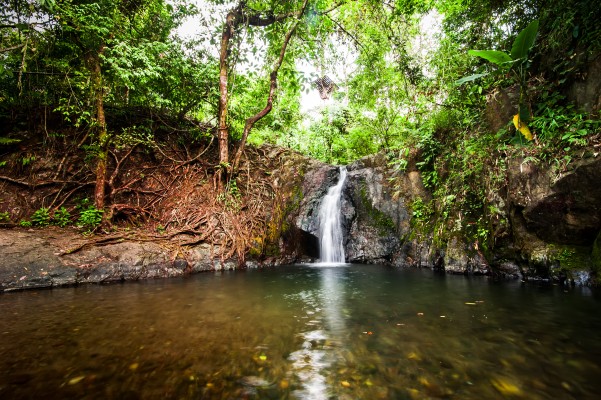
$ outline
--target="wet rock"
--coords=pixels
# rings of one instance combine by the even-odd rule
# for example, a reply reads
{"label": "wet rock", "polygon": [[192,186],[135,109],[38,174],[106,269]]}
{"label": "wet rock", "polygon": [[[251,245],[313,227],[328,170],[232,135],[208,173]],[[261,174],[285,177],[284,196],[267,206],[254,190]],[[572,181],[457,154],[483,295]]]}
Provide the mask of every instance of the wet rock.
{"label": "wet rock", "polygon": [[476,243],[466,244],[461,238],[454,236],[447,244],[444,259],[444,267],[446,272],[457,274],[487,275],[491,272],[488,263],[481,252],[480,252]]}
{"label": "wet rock", "polygon": [[595,283],[589,272],[596,270],[594,254],[595,241],[601,229],[601,180],[601,157],[585,157],[572,163],[569,171],[559,174],[550,167],[542,167],[520,159],[510,160],[508,171],[508,186],[507,203],[512,229],[512,242],[495,251],[506,251],[505,259],[512,258],[521,264],[522,271],[525,279],[561,279],[556,274],[560,271],[566,271],[573,282]]}
{"label": "wet rock", "polygon": [[176,258],[173,263],[174,268],[177,269],[184,271],[186,271],[188,268],[188,263],[186,259],[182,258]]}
{"label": "wet rock", "polygon": [[[423,251],[429,252],[430,246],[413,239],[409,240],[410,228],[410,216],[406,203],[417,196],[427,196],[418,172],[414,171],[397,176],[395,185],[402,186],[400,193],[394,196],[389,179],[392,173],[384,154],[377,154],[357,161],[347,167],[348,173],[341,200],[342,226],[344,233],[344,242],[346,258],[348,262],[381,263],[399,265],[419,265],[428,257]],[[315,240],[319,234],[319,209],[322,200],[328,189],[336,183],[339,175],[337,167],[321,165],[307,172],[303,186],[304,196],[295,219],[295,227]],[[317,244],[308,245],[312,241],[308,238],[300,240],[309,247],[316,248]],[[318,254],[305,252],[305,256],[318,257]]]}
{"label": "wet rock", "polygon": [[519,266],[515,262],[511,261],[504,261],[497,263],[494,267],[494,273],[496,277],[505,278],[511,278],[516,279],[521,277],[521,271]]}
{"label": "wet rock", "polygon": [[78,251],[68,254],[64,252],[88,240],[75,230],[52,228],[25,230],[17,229],[0,229],[0,253],[4,255],[0,270],[0,291],[7,291],[40,288],[47,288],[88,283],[105,283],[181,276],[185,273],[197,272],[209,270],[234,269],[239,266],[236,259],[222,261],[216,258],[217,250],[203,244],[192,248],[183,256],[172,260],[169,248],[157,243],[149,242],[127,241],[101,246],[85,246]]}

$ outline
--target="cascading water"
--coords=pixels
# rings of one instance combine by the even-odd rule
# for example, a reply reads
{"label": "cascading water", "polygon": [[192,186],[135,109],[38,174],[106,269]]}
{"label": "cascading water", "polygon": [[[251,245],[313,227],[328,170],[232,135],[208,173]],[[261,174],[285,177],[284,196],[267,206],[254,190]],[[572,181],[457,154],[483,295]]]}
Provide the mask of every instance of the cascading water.
{"label": "cascading water", "polygon": [[321,262],[328,263],[345,263],[345,256],[343,244],[343,236],[341,222],[341,203],[342,191],[346,178],[347,172],[345,167],[340,167],[340,176],[338,182],[335,186],[329,188],[325,197],[323,198],[319,213],[320,229],[320,256]]}

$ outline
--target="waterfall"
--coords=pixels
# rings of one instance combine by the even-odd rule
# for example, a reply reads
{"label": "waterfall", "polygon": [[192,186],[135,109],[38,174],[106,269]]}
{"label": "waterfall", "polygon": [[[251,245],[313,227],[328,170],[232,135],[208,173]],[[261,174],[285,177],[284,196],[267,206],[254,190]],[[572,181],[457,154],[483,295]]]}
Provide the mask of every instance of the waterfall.
{"label": "waterfall", "polygon": [[320,237],[320,256],[321,262],[330,263],[345,263],[345,257],[343,243],[343,236],[341,222],[341,203],[342,191],[347,175],[346,167],[340,167],[340,176],[337,184],[329,188],[327,193],[322,202],[319,212],[319,217],[320,225],[319,229]]}

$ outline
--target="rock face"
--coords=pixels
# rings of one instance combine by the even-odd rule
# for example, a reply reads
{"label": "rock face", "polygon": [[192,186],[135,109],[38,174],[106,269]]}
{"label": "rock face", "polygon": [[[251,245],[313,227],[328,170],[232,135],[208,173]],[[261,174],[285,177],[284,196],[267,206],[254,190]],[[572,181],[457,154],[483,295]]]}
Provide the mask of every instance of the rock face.
{"label": "rock face", "polygon": [[344,190],[343,214],[346,234],[345,249],[348,262],[375,263],[391,263],[398,252],[401,244],[401,238],[407,235],[409,231],[409,214],[403,198],[399,197],[394,199],[386,181],[386,161],[382,155],[360,160],[348,166],[347,184]]}
{"label": "rock face", "polygon": [[593,114],[601,110],[601,55],[597,55],[594,61],[590,63],[585,71],[581,76],[581,79],[573,83],[568,90],[568,98],[574,102],[578,107],[583,109],[588,112]]}
{"label": "rock face", "polygon": [[221,261],[213,255],[218,251],[205,244],[188,249],[183,253],[167,243],[161,244],[153,242],[127,241],[99,246],[84,247],[76,253],[68,254],[68,250],[85,241],[78,232],[65,229],[47,228],[34,230],[12,229],[0,229],[0,252],[3,256],[2,265],[0,269],[0,292],[5,291],[65,286],[86,283],[106,283],[146,279],[182,276],[186,274],[203,271],[238,268],[236,260]]}
{"label": "rock face", "polygon": [[[570,170],[559,175],[552,167],[539,167],[520,159],[508,160],[507,186],[493,197],[506,216],[508,225],[496,232],[494,249],[485,254],[477,242],[470,242],[457,231],[444,243],[434,244],[431,236],[420,235],[413,227],[409,205],[416,197],[429,202],[430,196],[421,183],[421,176],[415,168],[403,173],[397,173],[388,167],[386,158],[381,154],[362,159],[348,166],[348,177],[343,191],[342,208],[345,251],[347,262],[370,263],[382,263],[397,266],[423,266],[460,274],[474,274],[529,279],[553,279],[580,284],[594,284],[601,267],[599,244],[601,228],[601,158],[593,155],[573,163]],[[326,192],[338,180],[338,168],[322,165],[306,174],[303,188],[304,198],[295,215],[295,228],[316,240],[319,227],[318,217],[321,200]]]}
{"label": "rock face", "polygon": [[[415,255],[422,247],[407,239],[410,233],[410,215],[406,203],[418,194],[427,195],[418,176],[410,173],[397,176],[402,182],[403,186],[410,189],[395,197],[388,179],[392,176],[393,172],[387,165],[387,161],[381,153],[355,162],[347,167],[348,173],[342,196],[341,207],[345,253],[347,262],[374,263],[381,263],[397,265],[413,265],[419,257]],[[319,209],[321,201],[329,188],[337,183],[339,172],[338,167],[324,165],[306,174],[303,189],[304,197],[294,219],[296,227],[317,239],[319,232]]]}
{"label": "rock face", "polygon": [[570,170],[560,175],[550,167],[542,168],[519,159],[511,160],[508,169],[508,192],[506,201],[512,229],[511,243],[500,250],[508,252],[499,258],[510,258],[521,261],[523,276],[550,277],[565,274],[567,278],[584,284],[593,283],[595,276],[583,272],[595,270],[595,243],[601,229],[601,157],[592,156],[573,163]]}
{"label": "rock face", "polygon": [[521,214],[528,229],[545,242],[561,244],[591,246],[601,228],[601,161],[601,157],[581,160],[574,165],[571,171],[560,177],[555,177],[552,170],[538,168],[519,159],[511,161],[509,172],[509,201]]}

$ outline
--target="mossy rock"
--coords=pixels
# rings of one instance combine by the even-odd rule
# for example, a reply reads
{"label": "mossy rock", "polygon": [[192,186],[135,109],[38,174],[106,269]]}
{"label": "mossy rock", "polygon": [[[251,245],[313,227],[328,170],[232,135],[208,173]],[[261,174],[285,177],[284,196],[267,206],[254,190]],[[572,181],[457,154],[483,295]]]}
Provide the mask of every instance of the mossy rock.
{"label": "mossy rock", "polygon": [[373,206],[366,185],[362,185],[360,192],[361,200],[361,212],[368,216],[370,221],[370,225],[376,228],[381,235],[387,235],[396,230],[396,225],[390,216]]}

